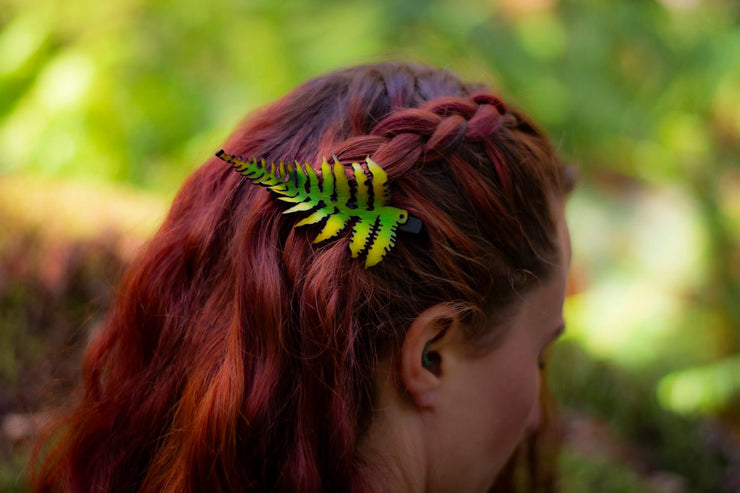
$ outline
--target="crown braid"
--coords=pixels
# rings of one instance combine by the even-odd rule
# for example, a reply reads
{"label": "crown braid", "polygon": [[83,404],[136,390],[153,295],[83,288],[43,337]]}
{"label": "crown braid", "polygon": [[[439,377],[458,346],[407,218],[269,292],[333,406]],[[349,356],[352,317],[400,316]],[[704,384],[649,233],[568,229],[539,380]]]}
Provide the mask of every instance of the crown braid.
{"label": "crown braid", "polygon": [[504,166],[506,160],[496,159],[498,152],[491,141],[492,135],[502,126],[508,126],[517,120],[500,99],[490,93],[477,93],[467,97],[443,96],[430,100],[418,108],[408,108],[395,111],[380,121],[369,134],[348,139],[334,152],[341,161],[355,161],[369,157],[383,166],[391,177],[402,175],[418,164],[426,164],[448,158],[462,143],[481,143],[487,154],[492,157],[502,186],[508,188],[509,172]]}

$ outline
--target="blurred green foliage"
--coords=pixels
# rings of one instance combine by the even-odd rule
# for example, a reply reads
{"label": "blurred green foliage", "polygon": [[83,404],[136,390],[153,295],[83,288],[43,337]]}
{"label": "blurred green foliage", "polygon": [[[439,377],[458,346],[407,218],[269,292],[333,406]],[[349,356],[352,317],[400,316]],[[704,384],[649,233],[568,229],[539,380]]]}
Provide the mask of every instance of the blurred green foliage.
{"label": "blurred green foliage", "polygon": [[561,469],[571,473],[564,476],[560,486],[564,492],[573,493],[591,493],[595,491],[607,491],[611,493],[651,493],[653,490],[647,486],[632,472],[600,458],[584,458],[569,452],[564,452],[561,457]]}
{"label": "blurred green foliage", "polygon": [[[568,364],[554,371],[556,390],[568,408],[593,413],[611,422],[615,429],[650,451],[656,467],[687,472],[689,484],[707,491],[720,488],[721,479],[692,426],[713,416],[740,437],[740,69],[740,4],[735,0],[498,0],[252,1],[140,0],[96,1],[0,0],[0,180],[20,176],[19,184],[49,179],[78,183],[83,187],[132,186],[168,199],[191,170],[207,159],[248,111],[277,98],[305,79],[346,65],[383,60],[412,60],[446,67],[470,80],[485,81],[543,124],[564,156],[580,169],[579,185],[568,208],[574,246],[571,293],[567,303],[568,336],[582,357],[567,357]],[[595,485],[605,477],[631,485],[632,477],[613,473],[597,461],[586,483]],[[75,209],[81,218],[100,225],[101,207]],[[581,465],[568,457],[563,466],[578,475]],[[8,362],[0,364],[4,376],[19,370]],[[152,205],[150,215],[162,214],[161,207]],[[32,185],[24,185],[21,193],[31,196]],[[55,208],[41,198],[36,207]],[[18,327],[5,333],[15,341]]]}

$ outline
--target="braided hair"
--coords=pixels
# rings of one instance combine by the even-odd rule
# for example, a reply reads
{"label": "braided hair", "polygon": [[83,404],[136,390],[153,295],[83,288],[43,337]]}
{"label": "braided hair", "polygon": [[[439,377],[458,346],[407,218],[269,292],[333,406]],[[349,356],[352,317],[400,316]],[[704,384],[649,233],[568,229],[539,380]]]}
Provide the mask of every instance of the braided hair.
{"label": "braided hair", "polygon": [[266,189],[250,185],[215,156],[194,172],[180,190],[163,225],[128,269],[105,324],[87,351],[79,402],[58,424],[33,479],[35,491],[368,491],[356,447],[369,425],[374,405],[374,376],[380,362],[395,358],[409,324],[419,313],[440,302],[458,307],[467,339],[474,348],[484,336],[496,330],[519,295],[549,275],[558,256],[554,206],[566,194],[567,182],[550,142],[526,117],[483,86],[464,83],[447,71],[419,65],[384,63],[341,70],[310,81],[246,119],[222,146],[238,155],[259,157],[268,161],[307,162],[318,167],[323,156],[335,155],[344,165],[370,157],[387,172],[391,203],[423,221],[419,234],[399,233],[396,246],[379,265],[367,270],[347,254],[349,234],[315,246],[311,227],[293,228],[296,221]]}

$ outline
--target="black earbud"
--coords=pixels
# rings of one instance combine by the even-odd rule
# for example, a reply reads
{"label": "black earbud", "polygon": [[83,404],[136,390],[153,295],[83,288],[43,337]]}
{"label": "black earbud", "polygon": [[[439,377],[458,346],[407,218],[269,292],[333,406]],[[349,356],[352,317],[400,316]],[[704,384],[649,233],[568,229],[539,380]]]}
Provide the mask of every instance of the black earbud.
{"label": "black earbud", "polygon": [[439,353],[435,351],[430,351],[430,348],[433,343],[441,339],[446,333],[452,324],[453,323],[452,319],[445,318],[441,322],[442,327],[435,337],[425,343],[422,354],[422,366],[433,372],[434,374],[439,375],[440,371],[441,359]]}
{"label": "black earbud", "polygon": [[437,354],[433,352],[430,355],[429,349],[433,341],[432,339],[425,344],[422,355],[422,365],[426,368],[430,368],[433,364],[432,358]]}

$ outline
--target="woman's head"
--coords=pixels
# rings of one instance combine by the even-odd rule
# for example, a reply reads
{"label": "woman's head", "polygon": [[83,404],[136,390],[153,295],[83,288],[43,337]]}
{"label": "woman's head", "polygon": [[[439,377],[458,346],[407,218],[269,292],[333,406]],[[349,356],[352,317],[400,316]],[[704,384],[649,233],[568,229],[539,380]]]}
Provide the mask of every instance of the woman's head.
{"label": "woman's head", "polygon": [[[473,381],[474,370],[504,372],[502,353],[521,363],[523,342],[513,336],[556,316],[568,246],[561,208],[565,190],[563,171],[548,141],[528,119],[481,86],[465,84],[448,72],[423,66],[381,64],[351,68],[314,79],[246,119],[224,144],[225,151],[246,158],[308,163],[315,167],[332,154],[345,165],[370,158],[387,172],[391,205],[405,210],[424,224],[420,233],[399,232],[393,249],[371,269],[349,255],[350,229],[327,242],[312,243],[321,225],[295,227],[297,214],[281,214],[287,207],[270,192],[249,182],[215,156],[192,174],[179,193],[164,224],[127,273],[104,330],[90,348],[85,364],[85,395],[66,425],[69,433],[42,472],[40,484],[63,474],[70,486],[94,484],[107,489],[237,490],[247,488],[303,491],[365,489],[378,454],[379,402],[418,414],[419,434],[424,426],[454,436],[454,419],[471,419],[455,412],[449,398],[470,398],[477,390],[457,384],[442,388],[457,361],[470,361],[456,381]],[[546,316],[535,301],[543,290],[551,301]],[[523,384],[509,388],[514,400],[520,393]],[[492,478],[502,464],[491,465]]]}

